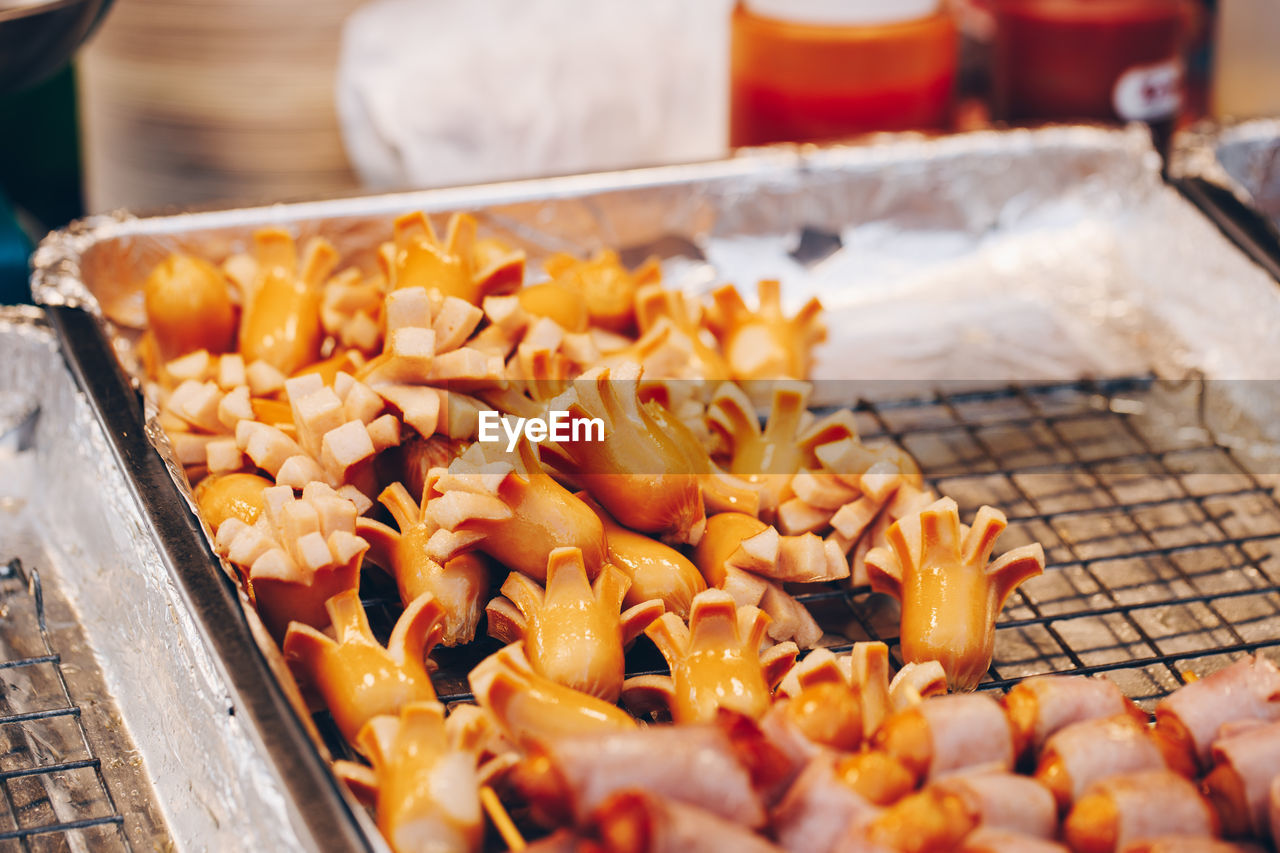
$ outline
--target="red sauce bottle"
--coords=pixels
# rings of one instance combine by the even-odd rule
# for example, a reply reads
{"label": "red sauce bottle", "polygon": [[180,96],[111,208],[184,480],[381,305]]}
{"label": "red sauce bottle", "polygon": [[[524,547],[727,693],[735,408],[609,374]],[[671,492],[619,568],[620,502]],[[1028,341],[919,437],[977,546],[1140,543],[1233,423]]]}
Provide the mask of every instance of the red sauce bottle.
{"label": "red sauce bottle", "polygon": [[993,52],[993,76],[996,116],[1013,120],[1068,120],[1079,119],[1145,121],[1156,127],[1174,122],[1182,103],[1182,48],[1189,34],[1193,9],[1188,0],[993,0],[997,29]]}
{"label": "red sauce bottle", "polygon": [[868,132],[914,129],[946,129],[950,126],[957,56],[957,32],[942,0],[739,0],[733,13],[731,35],[730,145],[739,146],[785,141],[825,141]]}

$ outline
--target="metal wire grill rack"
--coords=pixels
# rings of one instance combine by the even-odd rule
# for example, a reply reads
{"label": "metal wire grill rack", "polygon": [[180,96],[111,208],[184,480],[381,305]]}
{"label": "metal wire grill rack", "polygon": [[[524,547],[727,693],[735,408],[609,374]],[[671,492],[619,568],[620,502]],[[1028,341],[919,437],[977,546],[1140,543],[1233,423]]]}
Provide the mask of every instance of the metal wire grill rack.
{"label": "metal wire grill rack", "polygon": [[[1246,652],[1280,652],[1280,507],[1270,489],[1204,427],[1198,405],[1204,391],[1165,399],[1161,382],[1145,379],[1007,387],[974,392],[942,391],[913,400],[859,405],[868,437],[892,438],[915,456],[936,492],[956,498],[966,520],[984,503],[1004,510],[1010,522],[997,551],[1038,540],[1046,550],[1046,572],[1019,587],[998,621],[995,657],[984,686],[998,689],[1026,676],[1055,672],[1108,673],[1128,695],[1147,707],[1183,683],[1187,672],[1208,673]],[[897,606],[865,589],[800,596],[811,608],[845,606],[850,637],[886,640],[895,654]]]}
{"label": "metal wire grill rack", "polygon": [[0,566],[0,613],[5,629],[0,637],[0,794],[0,851],[131,850],[121,815],[104,778],[101,763],[80,720],[81,708],[72,699],[63,670],[62,656],[51,646],[39,572],[15,559]]}
{"label": "metal wire grill rack", "polygon": [[[865,440],[892,440],[914,455],[930,488],[956,499],[966,522],[985,503],[1004,511],[1009,522],[996,553],[1038,540],[1045,547],[1046,573],[1022,585],[1006,606],[997,625],[995,655],[983,688],[1004,688],[1022,677],[1051,673],[1105,673],[1146,709],[1184,682],[1187,673],[1205,674],[1222,667],[1230,659],[1259,649],[1280,659],[1280,506],[1270,489],[1203,425],[1203,387],[1143,378],[942,390],[858,403],[854,410]],[[796,594],[828,632],[823,643],[839,653],[860,640],[883,640],[897,665],[897,603],[864,587],[833,586]],[[465,673],[499,644],[480,638],[468,648],[438,651],[437,692],[445,703],[470,700]],[[375,627],[385,635],[401,609],[393,585],[375,585],[362,595]],[[628,656],[628,675],[665,671],[660,658],[642,642]],[[341,741],[323,713],[318,720],[341,752]]]}

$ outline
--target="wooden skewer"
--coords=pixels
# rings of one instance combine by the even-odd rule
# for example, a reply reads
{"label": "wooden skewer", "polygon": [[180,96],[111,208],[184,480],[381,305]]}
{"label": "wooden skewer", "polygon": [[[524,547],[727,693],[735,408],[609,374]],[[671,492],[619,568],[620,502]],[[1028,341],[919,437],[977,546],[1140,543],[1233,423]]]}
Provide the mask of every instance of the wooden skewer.
{"label": "wooden skewer", "polygon": [[526,849],[526,842],[493,789],[489,786],[482,786],[479,793],[482,804],[488,814],[491,821],[511,851],[517,853]]}

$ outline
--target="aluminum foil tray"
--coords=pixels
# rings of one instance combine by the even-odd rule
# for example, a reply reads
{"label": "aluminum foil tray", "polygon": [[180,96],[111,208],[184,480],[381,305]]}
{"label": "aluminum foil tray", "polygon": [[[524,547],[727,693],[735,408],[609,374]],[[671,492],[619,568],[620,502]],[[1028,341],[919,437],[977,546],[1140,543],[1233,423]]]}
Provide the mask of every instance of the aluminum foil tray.
{"label": "aluminum foil tray", "polygon": [[[930,481],[958,498],[966,515],[985,502],[1004,508],[1011,518],[1010,547],[1032,537],[1044,541],[1052,566],[1003,615],[989,686],[1041,671],[1107,671],[1134,697],[1149,703],[1174,688],[1186,672],[1217,668],[1225,657],[1280,647],[1280,509],[1270,492],[1277,456],[1280,288],[1160,177],[1160,162],[1144,132],[1072,127],[1035,131],[987,132],[935,140],[894,138],[866,147],[764,149],[722,162],[477,187],[146,218],[119,215],[93,218],[47,238],[37,252],[33,289],[49,316],[144,510],[138,537],[154,538],[210,654],[205,671],[223,676],[233,717],[258,735],[259,752],[246,758],[243,798],[259,798],[304,845],[334,848],[361,844],[363,815],[338,792],[270,669],[280,661],[268,643],[259,654],[234,592],[190,509],[185,484],[131,384],[134,339],[143,322],[141,281],[164,254],[178,249],[218,259],[245,247],[253,229],[271,224],[331,238],[348,262],[369,264],[394,215],[410,211],[473,211],[485,232],[526,247],[534,264],[551,252],[617,248],[632,263],[657,253],[669,280],[697,293],[728,279],[750,288],[758,278],[777,277],[793,306],[817,293],[826,305],[830,338],[818,354],[816,397],[819,404],[858,404],[865,430],[897,440],[918,457]],[[864,590],[806,590],[801,597],[818,615],[834,647],[869,635],[895,641],[893,608]],[[437,677],[441,695],[465,701],[465,667],[444,665]],[[267,798],[253,784],[288,779]]]}
{"label": "aluminum foil tray", "polygon": [[38,309],[0,308],[0,475],[0,850],[29,850],[278,849],[298,844],[283,813],[284,787],[264,770],[258,733],[237,716],[222,673],[225,664],[212,656],[194,615],[166,563],[164,538],[142,513],[135,498],[136,479],[124,471],[87,397],[81,392],[60,353],[57,338]]}
{"label": "aluminum foil tray", "polygon": [[1206,122],[1176,136],[1172,156],[1174,173],[1180,176],[1197,176],[1211,181],[1233,192],[1243,201],[1252,205],[1276,224],[1280,226],[1280,119],[1267,118],[1224,125]]}
{"label": "aluminum foil tray", "polygon": [[1280,277],[1280,119],[1267,118],[1223,124],[1207,120],[1175,136],[1170,157],[1170,172],[1190,199],[1203,209],[1237,244],[1274,275]]}

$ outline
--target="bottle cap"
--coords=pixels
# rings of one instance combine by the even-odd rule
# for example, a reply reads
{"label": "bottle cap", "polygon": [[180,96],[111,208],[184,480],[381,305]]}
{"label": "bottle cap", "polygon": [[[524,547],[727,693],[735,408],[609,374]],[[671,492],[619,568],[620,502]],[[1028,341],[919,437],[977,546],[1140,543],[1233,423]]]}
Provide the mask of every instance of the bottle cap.
{"label": "bottle cap", "polygon": [[873,25],[899,23],[927,17],[936,13],[942,4],[942,0],[745,0],[745,4],[752,13],[777,20],[803,24],[845,26]]}

